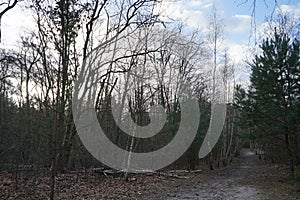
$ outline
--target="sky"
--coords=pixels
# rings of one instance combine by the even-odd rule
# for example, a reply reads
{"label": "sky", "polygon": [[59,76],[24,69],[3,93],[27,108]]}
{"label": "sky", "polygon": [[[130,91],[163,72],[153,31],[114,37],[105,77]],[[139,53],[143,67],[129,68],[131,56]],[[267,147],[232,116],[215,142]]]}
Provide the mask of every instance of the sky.
{"label": "sky", "polygon": [[[165,12],[169,15],[181,20],[185,22],[188,27],[194,28],[198,28],[204,32],[207,30],[210,15],[211,15],[213,6],[217,9],[218,15],[224,22],[224,36],[223,47],[227,49],[233,63],[235,63],[239,76],[238,78],[242,81],[249,78],[250,71],[245,62],[246,59],[252,56],[250,49],[252,50],[255,39],[259,40],[259,32],[263,33],[263,28],[266,23],[266,19],[272,15],[275,15],[279,10],[292,13],[297,17],[300,17],[300,0],[277,0],[277,4],[275,4],[275,0],[256,0],[255,12],[253,16],[253,0],[182,0],[178,1],[174,0],[165,4]],[[254,37],[255,31],[258,36]]]}
{"label": "sky", "polygon": [[[205,32],[207,29],[209,18],[212,10],[212,6],[216,7],[219,17],[225,22],[224,31],[224,45],[228,50],[230,57],[234,63],[242,63],[246,59],[248,50],[253,42],[253,38],[251,34],[253,31],[253,25],[251,29],[251,23],[254,19],[252,18],[253,4],[252,5],[253,0],[173,0],[164,0],[162,8],[164,14],[171,16],[172,18],[180,20],[184,22],[188,28],[193,29],[197,28],[201,31]],[[4,15],[2,22],[2,41],[0,47],[8,48],[13,46],[16,44],[16,40],[23,34],[24,30],[34,28],[34,23],[28,11],[21,9],[21,6],[18,6]],[[279,9],[291,12],[295,14],[295,16],[300,16],[300,0],[277,0],[278,5],[274,5],[275,0],[256,0],[255,21],[257,30],[259,31],[265,22],[266,16],[269,16],[274,13]]]}
{"label": "sky", "polygon": [[300,16],[300,0],[278,0],[278,5],[275,5],[274,0],[266,0],[266,4],[263,0],[256,0],[255,20],[252,15],[253,9],[253,0],[231,0],[181,0],[167,3],[166,12],[170,15],[178,18],[185,22],[189,27],[194,28],[200,27],[204,32],[208,25],[208,20],[212,10],[212,6],[216,7],[219,17],[225,22],[224,32],[225,42],[229,49],[231,56],[237,63],[244,59],[241,50],[247,47],[251,44],[251,39],[253,39],[253,25],[251,29],[251,23],[255,22],[257,30],[265,23],[266,17],[274,13],[279,9],[286,11],[290,11],[295,13],[295,15]]}

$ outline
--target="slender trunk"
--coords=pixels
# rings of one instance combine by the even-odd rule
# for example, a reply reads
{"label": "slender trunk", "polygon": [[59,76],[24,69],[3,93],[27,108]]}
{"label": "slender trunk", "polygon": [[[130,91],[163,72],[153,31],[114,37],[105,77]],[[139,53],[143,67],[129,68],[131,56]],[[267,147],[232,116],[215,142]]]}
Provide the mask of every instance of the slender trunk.
{"label": "slender trunk", "polygon": [[234,117],[235,117],[234,113],[234,109],[232,106],[232,112],[229,116],[229,120],[230,128],[229,127],[230,136],[229,143],[226,154],[226,159],[229,160],[231,156],[230,155],[231,150],[232,146],[233,137],[234,127]]}
{"label": "slender trunk", "polygon": [[285,142],[287,153],[289,157],[290,170],[292,175],[294,175],[295,169],[294,163],[294,159],[292,153],[289,139],[289,135],[287,132],[285,135]]}
{"label": "slender trunk", "polygon": [[50,133],[51,147],[51,159],[50,176],[50,200],[54,200],[55,192],[55,183],[56,167],[56,140],[55,133]]}

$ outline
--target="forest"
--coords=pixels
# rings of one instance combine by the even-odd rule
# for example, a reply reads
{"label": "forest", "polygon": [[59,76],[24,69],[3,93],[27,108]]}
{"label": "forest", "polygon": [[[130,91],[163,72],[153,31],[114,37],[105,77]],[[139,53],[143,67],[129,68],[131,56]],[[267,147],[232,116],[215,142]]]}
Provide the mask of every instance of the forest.
{"label": "forest", "polygon": [[[256,41],[249,51],[251,56],[242,63],[236,63],[229,53],[225,40],[227,36],[224,20],[216,6],[211,7],[206,30],[192,29],[183,22],[165,15],[163,1],[156,0],[5,0],[0,3],[0,22],[18,7],[29,12],[33,19],[34,29],[23,30],[15,47],[0,45],[0,199],[176,199],[173,195],[166,197],[161,194],[182,186],[183,190],[177,199],[183,199],[183,194],[190,193],[191,186],[207,180],[202,178],[215,173],[229,175],[233,169],[229,167],[239,165],[246,167],[253,162],[261,163],[261,170],[267,170],[266,181],[274,179],[282,184],[282,190],[289,191],[292,198],[282,197],[282,199],[300,199],[300,18],[289,12],[274,12],[266,20],[264,30],[260,37],[248,39]],[[183,127],[184,107],[181,101],[186,98],[182,88],[185,83],[189,83],[189,95],[196,100],[199,113],[195,135],[188,125],[184,130],[185,137],[191,141],[189,146],[169,164],[162,169],[137,173],[116,169],[101,161],[88,149],[79,132],[74,111],[75,97],[83,93],[77,86],[86,84],[93,89],[82,102],[92,105],[96,120],[111,143],[129,153],[123,158],[129,166],[135,154],[148,153],[162,149],[176,139],[176,134]],[[206,141],[206,136],[215,131],[212,127],[213,109],[216,103],[227,105],[221,131],[215,144]],[[158,133],[151,137],[140,137],[133,131],[129,136],[120,125],[134,123],[142,127],[155,122],[155,117],[159,119],[153,127]],[[166,115],[165,124],[160,123],[161,119],[152,109],[154,105],[159,105]],[[244,65],[249,71],[249,80],[241,80],[239,70]],[[255,21],[255,1],[240,1],[240,5],[251,3],[250,13]],[[253,154],[250,161],[243,163],[245,149],[250,149]],[[210,151],[203,157],[198,157],[204,144],[208,144]],[[280,180],[267,176],[276,172],[283,175]],[[0,23],[0,42],[5,42],[1,33],[6,31]],[[256,25],[252,20],[249,25],[252,31],[256,31]],[[198,192],[191,199],[200,199]],[[212,189],[200,186],[201,191]],[[116,112],[114,108],[116,101],[119,106]],[[114,159],[114,152],[110,152],[109,156]],[[268,199],[256,197],[251,194],[254,199]],[[227,199],[223,196],[213,199]],[[86,81],[80,82],[83,76]]]}

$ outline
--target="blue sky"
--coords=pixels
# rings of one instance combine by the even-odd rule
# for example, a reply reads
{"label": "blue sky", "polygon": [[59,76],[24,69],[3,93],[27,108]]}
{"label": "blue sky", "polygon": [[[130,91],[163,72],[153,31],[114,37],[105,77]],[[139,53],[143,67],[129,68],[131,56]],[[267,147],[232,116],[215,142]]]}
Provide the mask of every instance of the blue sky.
{"label": "blue sky", "polygon": [[[266,16],[269,16],[277,12],[275,11],[279,9],[289,9],[296,11],[294,10],[300,9],[300,1],[298,0],[278,0],[278,5],[276,5],[274,0],[266,0],[266,3],[262,0],[257,0],[256,2],[255,19],[256,24],[258,27],[263,23],[265,22],[266,18]],[[227,1],[218,0],[219,1],[215,1],[217,6],[222,10],[224,10],[225,18],[230,18],[234,15],[247,15],[251,17],[253,9],[253,1],[249,0],[249,2],[243,3],[246,0]],[[236,42],[245,42],[245,40],[244,36],[240,35],[233,35],[232,40],[236,39]],[[296,15],[300,13],[295,13]],[[230,20],[229,22],[226,23],[230,23]]]}
{"label": "blue sky", "polygon": [[[211,12],[212,5],[215,5],[218,11],[220,16],[225,21],[225,43],[229,50],[230,55],[235,62],[242,62],[245,58],[245,54],[249,46],[249,40],[251,29],[252,0],[248,0],[248,2],[241,4],[246,0],[164,0],[165,4],[162,9],[169,15],[170,15],[174,18],[185,21],[188,27],[195,28],[200,27],[204,32],[207,27],[208,17]],[[16,40],[25,29],[30,29],[34,27],[34,23],[30,17],[30,13],[26,12],[19,7],[12,10],[5,15],[2,20],[2,42],[1,46],[7,48],[10,46],[14,45]],[[265,21],[265,17],[271,14],[274,9],[274,0],[265,0],[268,4],[266,5],[263,0],[256,0],[257,3],[256,8],[256,26],[258,31]],[[300,0],[278,0],[278,6],[276,9],[280,8],[286,11],[290,11],[295,13],[295,15],[300,16]]]}
{"label": "blue sky", "polygon": [[[198,27],[205,32],[208,22],[208,18],[212,9],[212,5],[214,5],[218,11],[220,18],[223,18],[225,25],[225,43],[233,60],[238,63],[242,62],[246,57],[247,50],[253,41],[249,39],[254,29],[251,29],[251,21],[253,21],[252,15],[253,7],[253,0],[248,0],[248,3],[243,0],[174,0],[165,1],[164,9],[167,14],[185,22],[189,28],[196,28]],[[274,13],[279,9],[293,12],[296,16],[300,16],[300,0],[277,0],[277,6],[274,0],[266,0],[266,4],[263,0],[256,0],[255,20],[257,32],[262,32],[262,26],[265,22],[266,16],[269,16]]]}

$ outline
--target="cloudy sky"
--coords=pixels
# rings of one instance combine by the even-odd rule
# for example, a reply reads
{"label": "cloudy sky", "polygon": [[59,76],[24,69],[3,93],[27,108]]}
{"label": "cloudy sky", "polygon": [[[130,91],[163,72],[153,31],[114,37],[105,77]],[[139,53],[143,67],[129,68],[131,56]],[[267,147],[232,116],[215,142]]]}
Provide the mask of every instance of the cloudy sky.
{"label": "cloudy sky", "polygon": [[[207,28],[208,18],[211,12],[213,4],[216,8],[220,16],[225,21],[225,39],[224,43],[227,45],[230,56],[237,63],[242,62],[245,58],[247,50],[251,44],[251,39],[249,39],[251,34],[251,18],[253,6],[252,4],[253,0],[175,0],[166,0],[163,6],[164,12],[173,18],[184,21],[189,28],[198,28],[203,31]],[[1,47],[5,47],[7,48],[15,45],[16,39],[27,29],[34,27],[34,24],[29,13],[23,10],[19,6],[7,13],[2,20],[2,42]],[[274,0],[266,0],[267,4],[262,0],[257,0],[256,11],[255,9],[256,19],[256,27],[259,28],[265,21],[265,17],[271,14],[274,11]],[[275,9],[281,9],[285,11],[293,12],[295,15],[300,16],[300,4],[299,0],[278,0],[278,5]]]}

